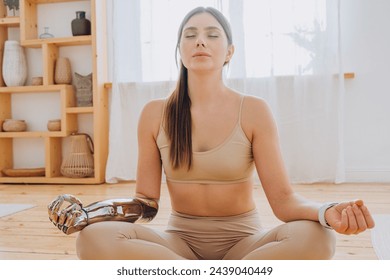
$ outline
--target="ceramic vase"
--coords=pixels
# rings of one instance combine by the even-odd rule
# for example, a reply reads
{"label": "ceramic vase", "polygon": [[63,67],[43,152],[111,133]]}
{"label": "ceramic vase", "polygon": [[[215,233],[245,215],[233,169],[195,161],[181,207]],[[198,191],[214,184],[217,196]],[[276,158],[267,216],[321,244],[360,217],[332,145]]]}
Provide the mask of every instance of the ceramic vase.
{"label": "ceramic vase", "polygon": [[26,82],[27,78],[27,63],[26,58],[23,47],[21,47],[18,41],[7,40],[9,41],[5,41],[4,48],[4,52],[2,70],[3,78],[4,82],[8,87],[15,86],[24,86]]}
{"label": "ceramic vase", "polygon": [[55,66],[54,79],[55,84],[71,84],[72,80],[72,76],[71,65],[69,59],[64,57],[61,57],[56,60]]}
{"label": "ceramic vase", "polygon": [[72,20],[71,25],[73,37],[74,36],[91,35],[91,24],[89,20],[85,18],[85,11],[77,11],[76,14],[76,18]]}

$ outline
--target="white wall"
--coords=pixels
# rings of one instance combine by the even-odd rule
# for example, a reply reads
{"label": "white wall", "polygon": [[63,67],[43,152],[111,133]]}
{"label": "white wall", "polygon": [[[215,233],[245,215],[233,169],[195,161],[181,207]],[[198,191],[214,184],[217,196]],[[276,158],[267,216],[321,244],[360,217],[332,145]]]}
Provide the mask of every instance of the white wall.
{"label": "white wall", "polygon": [[390,15],[390,0],[341,0],[342,40],[343,62],[345,72],[355,72],[355,79],[346,80],[345,117],[345,151],[347,175],[347,180],[351,182],[390,182]]}

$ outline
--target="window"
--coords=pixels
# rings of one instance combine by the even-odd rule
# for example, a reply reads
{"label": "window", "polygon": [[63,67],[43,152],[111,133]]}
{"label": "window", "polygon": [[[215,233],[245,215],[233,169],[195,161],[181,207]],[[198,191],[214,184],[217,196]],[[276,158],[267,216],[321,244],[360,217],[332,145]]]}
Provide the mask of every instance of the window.
{"label": "window", "polygon": [[[326,27],[326,0],[320,0],[272,0],[247,0],[243,1],[233,0],[167,0],[163,1],[143,0],[140,3],[141,16],[140,20],[142,75],[142,80],[146,82],[151,81],[177,80],[178,70],[175,60],[175,50],[177,38],[177,30],[185,14],[196,6],[213,6],[222,11],[232,23],[233,33],[233,43],[237,37],[242,38],[242,33],[244,38],[236,52],[236,59],[231,67],[240,67],[243,71],[228,71],[228,77],[232,75],[236,78],[253,77],[264,77],[272,75],[314,74],[315,66],[320,60],[316,52],[322,42],[322,36]],[[240,9],[232,11],[228,7],[236,7],[237,3],[241,5]],[[238,30],[233,24],[237,22],[240,22]]]}
{"label": "window", "polygon": [[321,35],[321,31],[325,28],[325,1],[302,0],[296,1],[275,0],[271,1],[245,0],[243,13],[245,41],[246,67],[247,77],[261,77],[273,75],[313,74],[313,59],[315,59],[317,47],[315,44]]}

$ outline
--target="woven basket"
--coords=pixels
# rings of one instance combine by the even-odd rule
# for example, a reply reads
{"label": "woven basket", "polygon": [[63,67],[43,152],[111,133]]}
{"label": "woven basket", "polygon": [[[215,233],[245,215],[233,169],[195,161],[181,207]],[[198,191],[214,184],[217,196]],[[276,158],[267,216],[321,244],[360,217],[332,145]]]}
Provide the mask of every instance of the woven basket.
{"label": "woven basket", "polygon": [[80,178],[92,176],[94,173],[93,142],[90,136],[86,134],[74,134],[70,136],[71,140],[71,152],[67,156],[62,163],[61,168],[61,174],[66,177],[75,178]]}

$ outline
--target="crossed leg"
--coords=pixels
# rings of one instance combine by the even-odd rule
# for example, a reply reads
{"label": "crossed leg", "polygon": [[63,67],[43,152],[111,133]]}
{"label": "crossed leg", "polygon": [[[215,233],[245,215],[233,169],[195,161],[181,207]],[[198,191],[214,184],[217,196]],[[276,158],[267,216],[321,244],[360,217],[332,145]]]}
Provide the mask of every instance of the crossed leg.
{"label": "crossed leg", "polygon": [[331,259],[334,254],[335,248],[335,237],[332,231],[324,228],[317,222],[301,220],[303,221],[296,221],[283,224],[269,231],[249,236],[239,242],[229,250],[223,259],[247,259],[258,260],[265,259],[269,260],[274,259],[284,260],[291,259],[296,259],[300,260],[309,259]]}
{"label": "crossed leg", "polygon": [[161,259],[165,260],[180,259],[196,259],[196,257],[186,243],[174,234],[170,234],[153,230],[145,226],[136,224],[112,221],[110,222],[103,222],[92,224],[83,229],[79,234],[76,242],[77,254],[80,259],[104,259],[117,260],[121,259],[134,260],[142,260]]}
{"label": "crossed leg", "polygon": [[[174,234],[156,231],[141,225],[122,222],[102,222],[90,225],[80,232],[76,243],[78,258],[83,259],[124,259],[133,260],[162,259],[166,260],[179,259],[198,259],[190,248],[181,238]],[[331,259],[335,249],[335,237],[333,232],[322,227],[319,223],[310,221],[296,221],[281,225],[269,231],[249,236],[241,240],[229,250],[223,259],[258,259],[301,259]]]}

